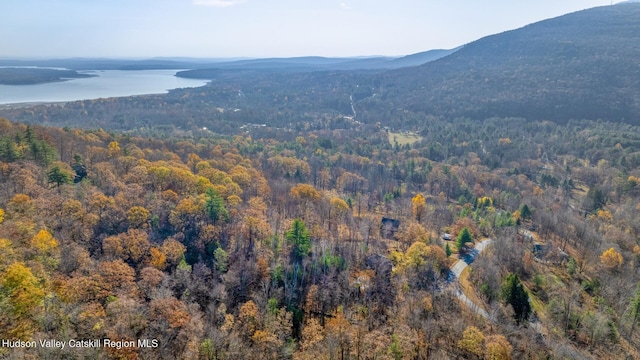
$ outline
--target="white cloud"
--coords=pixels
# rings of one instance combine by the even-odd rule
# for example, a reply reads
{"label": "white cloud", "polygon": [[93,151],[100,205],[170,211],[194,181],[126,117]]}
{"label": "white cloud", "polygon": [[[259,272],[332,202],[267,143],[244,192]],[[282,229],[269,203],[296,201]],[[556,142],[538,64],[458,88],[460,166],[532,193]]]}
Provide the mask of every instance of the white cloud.
{"label": "white cloud", "polygon": [[193,0],[193,4],[196,5],[202,6],[219,7],[228,7],[240,4],[245,2],[245,0]]}
{"label": "white cloud", "polygon": [[340,3],[340,8],[345,9],[343,10],[348,10],[352,8],[345,2],[341,2],[343,3]]}

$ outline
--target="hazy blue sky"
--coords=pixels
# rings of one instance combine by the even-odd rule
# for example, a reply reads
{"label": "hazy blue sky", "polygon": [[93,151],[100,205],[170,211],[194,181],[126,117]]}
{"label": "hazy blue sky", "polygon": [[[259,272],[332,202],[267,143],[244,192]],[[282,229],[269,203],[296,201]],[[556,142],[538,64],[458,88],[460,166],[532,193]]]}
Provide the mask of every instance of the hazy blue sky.
{"label": "hazy blue sky", "polygon": [[323,56],[402,55],[438,48],[452,48],[491,34],[520,27],[536,21],[595,6],[609,5],[611,1],[593,0],[545,0],[525,1],[503,0],[205,0],[0,0],[0,57],[145,57],[168,56],[211,57],[274,57],[319,55]]}

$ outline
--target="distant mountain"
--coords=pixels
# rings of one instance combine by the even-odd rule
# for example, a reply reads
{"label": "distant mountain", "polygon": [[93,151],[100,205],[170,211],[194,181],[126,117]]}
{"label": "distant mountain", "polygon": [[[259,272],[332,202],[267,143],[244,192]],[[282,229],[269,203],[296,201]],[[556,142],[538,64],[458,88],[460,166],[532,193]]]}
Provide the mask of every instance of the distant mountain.
{"label": "distant mountain", "polygon": [[220,62],[212,65],[212,69],[218,70],[222,69],[235,70],[262,70],[280,72],[301,72],[343,69],[351,69],[380,68],[379,64],[392,60],[393,58],[378,57],[364,58],[332,58],[313,56],[307,57],[275,58],[252,59],[226,62]]}
{"label": "distant mountain", "polygon": [[[138,60],[118,59],[83,58],[69,58],[65,59],[50,59],[24,60],[0,59],[0,66],[33,66],[49,68],[63,68],[73,70],[140,70],[163,69],[188,69],[193,68],[199,64],[189,61],[177,61],[165,59]],[[203,66],[212,66],[210,62]]]}
{"label": "distant mountain", "polygon": [[220,70],[231,70],[232,74],[252,72],[302,72],[348,70],[374,70],[395,69],[407,66],[419,65],[447,55],[455,50],[434,50],[402,57],[387,57],[381,56],[338,58],[322,57],[317,56],[282,58],[245,59],[240,58],[230,59],[175,57],[161,57],[149,59],[114,59],[92,58],[40,59],[0,59],[0,66],[10,66],[15,67],[34,66],[48,68],[61,68],[73,70],[135,70],[190,69],[195,71],[180,73],[184,77],[207,78],[216,77]]}
{"label": "distant mountain", "polygon": [[422,65],[432,61],[434,61],[447,56],[457,51],[463,47],[458,47],[458,48],[447,50],[442,49],[432,50],[405,56],[400,58],[394,59],[387,64],[393,68],[399,68]]}
{"label": "distant mountain", "polygon": [[[273,58],[244,60],[218,63],[207,69],[201,67],[197,69],[180,72],[177,76],[192,78],[216,79],[234,75],[244,76],[249,72],[284,72],[291,73],[323,71],[378,70],[387,70],[420,65],[449,55],[459,49],[450,50],[432,50],[402,57],[387,57],[379,56],[359,58],[337,58],[315,57]],[[230,73],[224,70],[234,70],[236,73]]]}
{"label": "distant mountain", "polygon": [[381,109],[405,109],[412,112],[449,117],[466,117],[482,119],[495,116],[553,120],[561,122],[573,119],[599,119],[640,123],[640,3],[626,3],[585,10],[532,24],[519,29],[483,38],[468,44],[450,55],[418,67],[411,67],[388,72],[378,76],[372,82],[376,96],[360,100],[358,107],[372,118],[380,117]]}

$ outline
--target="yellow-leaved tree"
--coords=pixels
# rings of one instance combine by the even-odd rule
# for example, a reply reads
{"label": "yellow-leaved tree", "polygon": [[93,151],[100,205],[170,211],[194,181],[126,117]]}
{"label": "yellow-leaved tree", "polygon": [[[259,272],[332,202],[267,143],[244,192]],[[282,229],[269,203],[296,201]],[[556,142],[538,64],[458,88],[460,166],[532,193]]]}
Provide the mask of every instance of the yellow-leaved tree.
{"label": "yellow-leaved tree", "polygon": [[32,335],[36,328],[36,323],[34,319],[41,308],[45,293],[41,286],[40,281],[34,276],[29,268],[24,263],[16,262],[7,267],[0,280],[0,334],[1,338],[26,339]]}
{"label": "yellow-leaved tree", "polygon": [[131,228],[145,228],[148,226],[148,222],[150,218],[150,213],[145,207],[139,206],[133,206],[128,210],[127,215],[127,220]]}
{"label": "yellow-leaved tree", "polygon": [[117,141],[113,141],[109,143],[108,148],[109,157],[113,157],[112,158],[116,157],[121,153],[121,149],[119,144]]}
{"label": "yellow-leaved tree", "polygon": [[37,254],[36,259],[46,266],[53,268],[57,267],[58,262],[57,258],[58,248],[58,242],[48,230],[42,229],[31,239],[31,246],[35,249]]}
{"label": "yellow-leaved tree", "polygon": [[621,254],[618,253],[613,247],[605,251],[604,251],[600,257],[600,260],[604,267],[611,269],[617,269],[623,264],[624,260]]}
{"label": "yellow-leaved tree", "polygon": [[51,233],[44,229],[41,229],[31,240],[31,245],[38,250],[43,253],[49,253],[58,246],[58,243]]}
{"label": "yellow-leaved tree", "polygon": [[412,198],[412,213],[415,220],[420,223],[420,222],[424,220],[426,215],[426,201],[422,194],[418,193],[415,197]]}
{"label": "yellow-leaved tree", "polygon": [[502,335],[491,335],[486,338],[485,348],[486,346],[485,358],[489,360],[511,360],[511,355],[512,347],[506,338]]}
{"label": "yellow-leaved tree", "polygon": [[468,353],[476,356],[481,357],[484,351],[484,341],[485,337],[481,330],[474,326],[469,326],[463,331],[462,339],[457,342],[457,346],[464,351]]}

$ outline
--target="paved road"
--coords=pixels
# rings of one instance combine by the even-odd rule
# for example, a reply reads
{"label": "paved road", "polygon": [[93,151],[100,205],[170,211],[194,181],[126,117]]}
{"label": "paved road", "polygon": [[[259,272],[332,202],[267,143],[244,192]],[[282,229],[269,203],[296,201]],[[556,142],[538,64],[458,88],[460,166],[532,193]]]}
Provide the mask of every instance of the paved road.
{"label": "paved road", "polygon": [[457,279],[462,272],[469,264],[473,262],[478,255],[490,244],[494,241],[491,239],[486,239],[476,244],[474,248],[468,251],[466,255],[461,259],[456,262],[450,271],[454,274]]}
{"label": "paved road", "polygon": [[[478,255],[489,245],[494,241],[491,239],[486,239],[476,244],[475,248],[469,251],[465,257],[456,262],[450,270],[448,278],[448,282],[454,286],[453,290],[458,298],[471,310],[488,320],[494,323],[494,320],[484,308],[470,299],[461,291],[459,283],[459,278],[462,272],[469,264],[473,262]],[[547,341],[542,326],[536,318],[530,321],[530,325],[542,338],[546,345]],[[530,231],[527,235],[531,235]]]}
{"label": "paved road", "polygon": [[490,319],[489,314],[482,307],[475,303],[462,292],[458,281],[461,274],[466,267],[475,260],[475,259],[487,246],[494,241],[491,239],[486,239],[476,244],[474,248],[468,251],[467,253],[462,259],[458,260],[450,270],[448,277],[448,283],[455,283],[455,292],[457,297],[469,308],[486,319]]}

